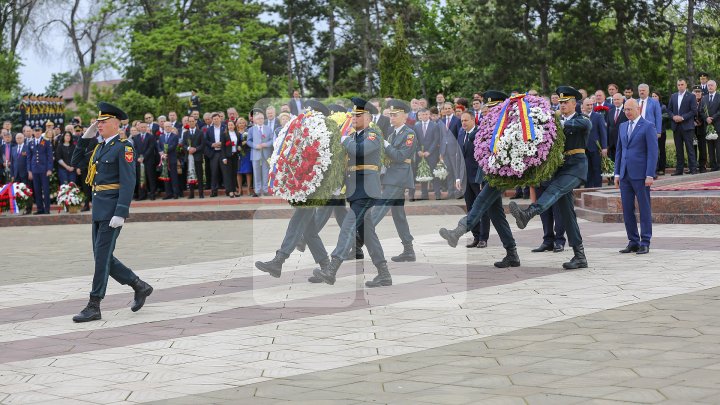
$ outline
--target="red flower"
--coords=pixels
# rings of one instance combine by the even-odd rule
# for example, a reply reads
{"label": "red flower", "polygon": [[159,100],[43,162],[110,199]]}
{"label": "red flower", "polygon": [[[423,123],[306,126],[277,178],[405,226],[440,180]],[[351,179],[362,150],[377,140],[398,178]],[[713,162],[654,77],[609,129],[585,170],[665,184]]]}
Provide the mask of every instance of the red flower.
{"label": "red flower", "polygon": [[184,129],[190,129],[189,124],[185,124],[184,127]]}
{"label": "red flower", "polygon": [[162,133],[158,130],[155,135],[158,136],[162,135],[160,134]]}
{"label": "red flower", "polygon": [[235,146],[235,142],[229,141],[228,140],[225,144],[225,146]]}
{"label": "red flower", "polygon": [[602,105],[594,107],[594,112],[599,112],[603,113],[609,111],[609,107],[604,105]]}

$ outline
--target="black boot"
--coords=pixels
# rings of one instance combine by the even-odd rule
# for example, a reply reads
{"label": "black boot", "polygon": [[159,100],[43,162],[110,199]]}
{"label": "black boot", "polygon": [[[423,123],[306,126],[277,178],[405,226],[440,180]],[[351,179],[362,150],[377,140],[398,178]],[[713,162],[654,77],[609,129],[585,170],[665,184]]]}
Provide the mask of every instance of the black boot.
{"label": "black boot", "polygon": [[574,255],[570,262],[563,263],[563,268],[568,269],[572,269],[587,268],[588,264],[586,258],[583,245],[582,244],[573,247]]}
{"label": "black boot", "polygon": [[378,270],[378,274],[372,281],[368,281],[364,284],[370,288],[385,286],[392,286],[392,279],[389,271],[386,262],[381,263],[376,265]]}
{"label": "black boot", "polygon": [[72,318],[74,322],[79,323],[91,321],[96,320],[100,320],[101,318],[100,303],[101,299],[97,297],[93,297],[91,296],[87,305],[80,313]]}
{"label": "black boot", "polygon": [[539,213],[539,207],[535,204],[531,204],[526,210],[521,210],[519,206],[513,200],[509,204],[509,208],[511,213],[516,220],[516,223],[519,229],[524,229],[531,218],[532,218]]}
{"label": "black boot", "polygon": [[506,248],[506,256],[499,262],[494,262],[494,266],[498,268],[518,267],[521,265],[520,260],[516,247],[512,247],[510,248]]}
{"label": "black boot", "polygon": [[132,303],[131,310],[132,312],[136,312],[141,309],[144,305],[146,298],[152,294],[154,288],[139,278],[135,282],[130,284],[134,291],[135,291],[133,305]]}
{"label": "black boot", "polygon": [[413,247],[412,243],[406,243],[408,244],[403,243],[403,251],[400,255],[390,258],[394,262],[416,262],[416,256]]}
{"label": "black boot", "polygon": [[[315,269],[314,271],[315,273],[315,270],[320,271],[324,271],[328,268],[330,264],[330,260],[328,258],[324,258],[318,263],[320,267]],[[323,279],[315,275],[312,276],[307,279],[311,283],[323,283]]]}
{"label": "black boot", "polygon": [[324,282],[330,285],[334,284],[336,280],[336,274],[339,268],[342,263],[342,260],[336,257],[332,257],[332,259],[326,269],[316,269],[313,271],[313,275],[320,278]]}
{"label": "black boot", "polygon": [[447,230],[446,228],[441,228],[439,232],[440,236],[447,241],[450,247],[456,247],[458,242],[459,238],[467,232],[464,226],[458,225],[455,229],[451,230]]}
{"label": "black boot", "polygon": [[270,261],[266,262],[256,261],[255,266],[260,270],[264,272],[269,273],[273,277],[278,278],[281,276],[282,266],[284,262],[288,257],[279,251],[277,251],[275,257]]}

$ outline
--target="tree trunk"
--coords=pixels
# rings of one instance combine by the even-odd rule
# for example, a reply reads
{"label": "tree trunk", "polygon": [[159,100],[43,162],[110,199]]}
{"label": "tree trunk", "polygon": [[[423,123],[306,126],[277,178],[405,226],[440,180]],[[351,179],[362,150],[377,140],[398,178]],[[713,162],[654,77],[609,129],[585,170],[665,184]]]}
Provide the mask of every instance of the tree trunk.
{"label": "tree trunk", "polygon": [[373,77],[372,73],[371,38],[372,33],[370,29],[371,15],[370,4],[366,2],[365,7],[364,30],[363,52],[365,61],[364,66],[366,79],[365,82],[365,92],[368,96],[372,95],[372,87]]}
{"label": "tree trunk", "polygon": [[336,45],[335,31],[336,23],[333,10],[334,6],[332,1],[330,1],[329,4],[328,25],[329,23],[329,39],[328,62],[328,79],[327,77],[328,84],[327,88],[328,92],[328,97],[332,97],[334,92],[334,80],[335,60],[334,56]]}
{"label": "tree trunk", "polygon": [[694,64],[692,44],[694,36],[694,11],[696,4],[696,0],[688,0],[687,21],[685,48],[686,56],[687,71],[689,75],[689,84],[690,86],[694,85],[695,76],[695,68]]}
{"label": "tree trunk", "polygon": [[292,97],[293,91],[293,70],[292,66],[294,50],[293,49],[293,27],[292,29],[293,17],[291,10],[288,17],[288,32],[287,55],[287,69],[288,91],[288,95]]}
{"label": "tree trunk", "polygon": [[674,83],[673,72],[674,65],[673,61],[674,57],[674,40],[676,32],[676,27],[673,23],[669,30],[670,33],[667,46],[666,55],[667,62],[666,67],[667,77],[668,83],[668,88],[673,88]]}

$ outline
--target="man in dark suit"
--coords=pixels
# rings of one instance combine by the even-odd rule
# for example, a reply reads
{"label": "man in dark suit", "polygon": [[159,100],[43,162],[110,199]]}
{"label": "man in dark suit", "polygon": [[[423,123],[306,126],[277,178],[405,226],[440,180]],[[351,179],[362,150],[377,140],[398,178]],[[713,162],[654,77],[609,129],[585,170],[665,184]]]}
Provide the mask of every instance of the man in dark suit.
{"label": "man in dark suit", "polygon": [[28,178],[33,182],[33,189],[37,210],[34,214],[50,214],[50,190],[49,177],[51,176],[53,167],[53,153],[52,142],[46,139],[42,136],[40,127],[35,127],[35,138],[30,141],[27,159]]}
{"label": "man in dark suit", "polygon": [[144,117],[145,122],[148,126],[147,129],[148,133],[152,134],[153,135],[157,135],[158,131],[160,131],[160,128],[158,124],[154,122],[154,117],[152,113],[146,113]]}
{"label": "man in dark suit", "polygon": [[587,188],[602,187],[601,166],[601,156],[607,156],[607,132],[604,120],[602,114],[593,111],[594,102],[592,98],[586,98],[583,102],[582,111],[590,119],[592,126],[587,141],[585,153],[587,157],[588,165],[586,184]]}
{"label": "man in dark suit", "polygon": [[380,130],[382,132],[383,138],[387,138],[393,130],[390,120],[387,116],[383,115],[382,112],[379,101],[374,99],[370,101],[371,106],[371,113],[372,121]]}
{"label": "man in dark suit", "polygon": [[168,114],[168,120],[177,131],[178,134],[182,134],[183,127],[182,123],[178,118],[177,113],[174,111],[170,111]]}
{"label": "man in dark suit", "polygon": [[289,103],[291,113],[296,116],[303,112],[304,102],[301,97],[300,91],[296,89],[293,91],[292,98]]}
{"label": "man in dark suit", "polygon": [[274,106],[270,105],[265,109],[266,119],[265,124],[270,130],[273,134],[277,132],[281,127],[279,119],[276,116],[276,110]]}
{"label": "man in dark suit", "polygon": [[191,116],[188,119],[188,127],[183,134],[182,142],[182,146],[185,152],[188,156],[187,161],[188,168],[184,172],[189,173],[189,165],[191,160],[193,161],[197,182],[197,184],[189,184],[189,199],[194,198],[194,193],[195,189],[199,190],[199,198],[204,198],[203,189],[203,163],[204,139],[203,132],[197,128],[195,118]]}
{"label": "man in dark suit", "polygon": [[[717,94],[717,83],[713,80],[707,81],[708,95],[703,96],[701,107],[702,120],[709,126],[712,125],[715,129],[716,133],[720,134],[720,95]],[[718,139],[714,140],[707,140],[707,145],[710,169],[714,171],[720,170],[720,149],[718,146]]]}
{"label": "man in dark suit", "polygon": [[[178,200],[180,193],[180,189],[177,168],[178,162],[177,149],[179,142],[179,136],[173,132],[174,127],[171,122],[167,121],[164,124],[164,133],[160,135],[157,144],[157,149],[161,160],[166,159],[167,161],[170,184],[166,182],[165,187],[165,195],[164,200],[173,198]],[[167,145],[167,152],[164,150]]]}
{"label": "man in dark suit", "polygon": [[613,105],[612,104],[608,99],[607,101],[605,94],[603,90],[598,89],[595,93],[594,98],[593,108],[601,106],[605,106],[609,108]]}
{"label": "man in dark suit", "polygon": [[[624,113],[623,105],[624,101],[624,96],[620,93],[615,93],[612,97],[612,106],[606,115],[606,123],[608,130],[608,155],[614,162],[618,135],[619,125],[627,121],[627,117]],[[610,180],[614,182],[614,178]]]}
{"label": "man in dark suit", "polygon": [[[459,142],[464,159],[467,176],[467,186],[464,194],[466,205],[466,211],[470,211],[475,200],[480,193],[483,177],[482,173],[478,174],[481,170],[474,155],[475,151],[474,145],[475,137],[479,129],[475,124],[474,115],[467,111],[462,113],[461,118],[461,123],[462,127],[459,133]],[[490,218],[487,212],[484,212],[481,219],[471,230],[473,237],[473,241],[465,247],[469,248],[486,248],[489,237],[490,225]]]}
{"label": "man in dark suit", "polygon": [[27,162],[28,148],[25,142],[25,136],[21,133],[16,134],[16,145],[12,147],[12,170],[11,174],[15,182],[20,182],[27,185],[29,183],[28,176]]}
{"label": "man in dark suit", "polygon": [[699,77],[700,85],[702,93],[703,96],[709,94],[709,89],[707,84],[709,80],[709,74],[705,72],[700,72]]}
{"label": "man in dark suit", "polygon": [[[417,135],[420,145],[416,153],[413,166],[413,178],[415,178],[417,171],[417,167],[423,156],[433,171],[439,161],[442,136],[436,123],[430,120],[430,114],[428,110],[423,108],[417,112],[418,121],[415,125],[414,131]],[[435,176],[432,181],[436,201],[441,199],[440,180]],[[421,182],[421,199],[429,200],[428,191],[428,182]],[[414,199],[415,191],[413,187],[410,192],[410,200]]]}
{"label": "man in dark suit", "polygon": [[0,184],[3,184],[12,182],[12,160],[13,162],[11,134],[6,129],[2,129],[2,143],[0,146]]}
{"label": "man in dark suit", "polygon": [[146,186],[138,190],[139,199],[143,200],[149,197],[150,200],[154,200],[156,195],[157,187],[157,177],[156,168],[157,162],[156,158],[157,148],[157,136],[149,132],[147,123],[138,123],[138,134],[133,140],[136,156],[137,165],[138,185],[140,182],[140,163],[144,164],[145,180]]}
{"label": "man in dark suit", "polygon": [[453,104],[449,102],[445,102],[443,105],[443,109],[440,111],[441,117],[438,123],[441,125],[444,125],[458,140],[459,129],[460,131],[461,125],[460,120],[454,114],[454,108]]}
{"label": "man in dark suit", "polygon": [[[629,243],[620,253],[630,253],[645,254],[649,252],[650,241],[652,234],[652,218],[650,198],[650,186],[653,184],[658,155],[657,132],[653,124],[641,117],[639,106],[636,100],[632,99],[625,102],[625,113],[629,121],[622,124],[619,131],[620,135],[618,140],[615,170],[616,187],[620,189],[624,221]],[[639,207],[641,233],[638,235],[635,213],[635,202],[636,198]]]}
{"label": "man in dark suit", "polygon": [[[211,176],[211,197],[217,197],[219,184],[222,179],[222,150],[221,137],[226,128],[222,125],[219,113],[212,113],[212,125],[209,125],[204,128],[205,154],[209,159],[210,165],[209,165]],[[259,191],[255,190],[256,194]],[[205,167],[207,171],[208,166]]]}
{"label": "man in dark suit", "polygon": [[695,120],[697,112],[697,103],[693,94],[687,91],[687,83],[685,79],[678,79],[677,84],[678,92],[673,94],[668,105],[668,110],[672,117],[672,126],[673,134],[676,150],[676,156],[677,164],[675,173],[671,176],[683,175],[685,163],[685,155],[683,151],[683,145],[687,152],[689,162],[690,174],[697,174],[697,163],[693,143],[695,135]]}

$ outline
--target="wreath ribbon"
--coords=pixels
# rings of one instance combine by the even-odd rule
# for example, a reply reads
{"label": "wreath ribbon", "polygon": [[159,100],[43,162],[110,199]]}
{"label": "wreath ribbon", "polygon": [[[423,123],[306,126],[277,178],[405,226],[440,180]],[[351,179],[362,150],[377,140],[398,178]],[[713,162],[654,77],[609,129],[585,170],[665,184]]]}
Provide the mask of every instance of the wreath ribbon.
{"label": "wreath ribbon", "polygon": [[508,108],[514,104],[518,105],[519,118],[521,125],[521,129],[524,141],[527,142],[531,139],[534,140],[536,136],[532,118],[529,113],[530,107],[528,102],[524,100],[525,94],[521,94],[508,99],[503,103],[499,118],[493,131],[490,148],[494,155],[497,153],[498,141],[509,124],[509,115],[510,109]]}

